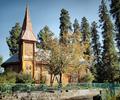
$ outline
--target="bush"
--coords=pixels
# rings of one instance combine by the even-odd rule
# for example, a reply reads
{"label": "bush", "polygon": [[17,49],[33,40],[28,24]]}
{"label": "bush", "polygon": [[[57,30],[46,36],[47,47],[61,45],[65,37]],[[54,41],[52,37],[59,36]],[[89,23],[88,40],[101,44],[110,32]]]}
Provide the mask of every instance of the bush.
{"label": "bush", "polygon": [[42,84],[45,84],[46,82],[46,76],[44,75],[42,75],[42,80],[40,80],[41,85]]}
{"label": "bush", "polygon": [[0,83],[15,83],[16,81],[16,73],[10,70],[7,71],[2,74],[0,74]]}
{"label": "bush", "polygon": [[35,86],[31,84],[15,84],[12,88],[13,93],[14,92],[17,91],[26,92],[35,90],[35,88],[34,90]]}
{"label": "bush", "polygon": [[48,87],[46,86],[48,85],[42,84],[41,84],[35,88],[37,89],[35,90],[40,91],[46,91]]}
{"label": "bush", "polygon": [[31,76],[31,75],[20,73],[16,76],[16,83],[34,83],[34,81]]}
{"label": "bush", "polygon": [[81,79],[82,82],[92,82],[94,80],[94,76],[90,73],[87,74],[82,78]]}
{"label": "bush", "polygon": [[3,92],[10,93],[12,90],[12,84],[1,84],[0,87],[0,91]]}

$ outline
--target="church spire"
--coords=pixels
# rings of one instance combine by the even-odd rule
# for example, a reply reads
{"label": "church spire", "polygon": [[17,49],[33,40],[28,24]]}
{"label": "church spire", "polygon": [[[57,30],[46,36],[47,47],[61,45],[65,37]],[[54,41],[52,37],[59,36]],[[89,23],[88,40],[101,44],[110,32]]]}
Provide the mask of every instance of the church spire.
{"label": "church spire", "polygon": [[23,23],[22,30],[20,35],[20,39],[24,40],[37,41],[37,40],[34,34],[32,29],[32,25],[29,14],[29,7],[27,2],[27,4],[25,14],[24,20]]}

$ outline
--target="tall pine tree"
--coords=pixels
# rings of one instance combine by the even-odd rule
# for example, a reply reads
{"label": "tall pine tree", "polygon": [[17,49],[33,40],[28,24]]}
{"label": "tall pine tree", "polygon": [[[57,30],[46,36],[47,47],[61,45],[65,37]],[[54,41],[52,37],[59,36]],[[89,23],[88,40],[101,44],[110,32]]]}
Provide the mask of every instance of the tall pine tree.
{"label": "tall pine tree", "polygon": [[83,16],[81,24],[81,28],[82,38],[83,42],[87,41],[88,43],[90,40],[90,29],[88,21],[85,16],[84,18]]}
{"label": "tall pine tree", "polygon": [[107,7],[104,0],[102,0],[101,3],[101,4],[99,8],[99,13],[101,14],[99,14],[101,26],[103,38],[103,45],[102,60],[103,63],[102,68],[103,68],[102,73],[103,73],[101,77],[103,78],[103,80],[102,78],[103,82],[114,82],[118,80],[116,80],[118,77],[118,65],[119,67],[117,55],[114,44],[113,37],[113,27],[112,23],[110,19],[109,12],[108,13]]}
{"label": "tall pine tree", "polygon": [[93,65],[92,69],[92,73],[93,73],[95,77],[95,81],[100,82],[102,81],[101,76],[102,78],[102,70],[103,70],[101,66],[102,62],[101,64],[101,45],[99,41],[99,37],[97,27],[98,29],[97,23],[95,21],[92,23],[91,30],[91,37],[92,41],[91,42],[92,46],[93,54],[95,58],[93,62],[94,62]]}
{"label": "tall pine tree", "polygon": [[9,32],[10,36],[6,38],[6,41],[10,51],[10,56],[15,55],[13,54],[18,54],[19,50],[18,39],[19,41],[19,36],[21,31],[21,27],[19,23],[16,23],[14,27],[12,27],[12,28]]}
{"label": "tall pine tree", "polygon": [[115,18],[115,23],[117,31],[116,38],[117,43],[117,47],[118,47],[120,53],[120,0],[111,0],[111,6],[110,4],[111,10],[110,11],[113,16],[114,20]]}
{"label": "tall pine tree", "polygon": [[48,41],[49,43],[51,41],[54,34],[53,33],[49,28],[50,27],[46,26],[41,30],[40,31],[38,35],[37,35],[39,42],[37,45],[38,48],[47,49],[49,49]]}
{"label": "tall pine tree", "polygon": [[86,51],[85,54],[89,56],[90,56],[90,29],[88,21],[86,18],[87,17],[83,17],[82,19],[81,26],[82,40],[82,41],[86,47]]}
{"label": "tall pine tree", "polygon": [[61,10],[60,19],[60,43],[62,43],[66,45],[68,41],[69,35],[69,31],[72,30],[71,25],[69,13],[67,10],[63,9]]}
{"label": "tall pine tree", "polygon": [[75,19],[73,25],[74,30],[73,34],[74,42],[80,42],[81,41],[81,37],[80,26],[77,19]]}

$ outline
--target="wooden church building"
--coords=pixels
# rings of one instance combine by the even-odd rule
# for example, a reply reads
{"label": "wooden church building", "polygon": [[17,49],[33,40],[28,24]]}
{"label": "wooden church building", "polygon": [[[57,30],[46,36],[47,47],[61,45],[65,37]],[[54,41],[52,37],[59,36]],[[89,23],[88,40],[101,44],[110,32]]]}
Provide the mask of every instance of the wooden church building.
{"label": "wooden church building", "polygon": [[[32,25],[29,14],[29,7],[27,6],[26,8],[25,15],[23,23],[21,32],[19,38],[19,54],[16,54],[12,56],[6,61],[2,64],[2,68],[3,67],[6,69],[10,69],[18,73],[20,73],[21,72],[26,74],[30,74],[35,81],[36,83],[40,83],[42,81],[40,80],[44,80],[49,86],[50,82],[50,75],[47,70],[46,68],[47,62],[43,62],[42,59],[43,55],[46,59],[48,58],[50,53],[49,51],[45,51],[41,49],[37,49],[36,46],[37,39],[36,38],[34,34],[32,29]],[[62,82],[63,84],[67,84],[67,83],[71,82],[71,80],[70,76],[63,74],[62,77]],[[76,77],[72,77],[73,81],[78,79]],[[82,72],[82,74],[87,74],[85,73],[87,72],[83,73],[85,71],[81,70]]]}
{"label": "wooden church building", "polygon": [[[9,69],[14,71],[18,73],[21,72],[26,74],[30,74],[32,77],[36,82],[36,83],[40,83],[41,80],[46,80],[44,81],[48,84],[50,84],[50,76],[48,72],[45,67],[47,63],[46,62],[42,62],[41,58],[39,57],[45,56],[47,58],[49,55],[49,50],[48,52],[44,52],[44,50],[40,49],[39,50],[36,48],[36,44],[37,40],[34,34],[32,29],[32,25],[29,14],[29,7],[27,6],[26,8],[25,15],[22,27],[22,30],[19,37],[19,54],[16,54],[12,56],[6,61],[2,64],[2,67],[6,68],[4,69]],[[68,82],[67,78],[63,77],[64,82],[67,83],[68,83]],[[45,79],[42,79],[43,78]]]}

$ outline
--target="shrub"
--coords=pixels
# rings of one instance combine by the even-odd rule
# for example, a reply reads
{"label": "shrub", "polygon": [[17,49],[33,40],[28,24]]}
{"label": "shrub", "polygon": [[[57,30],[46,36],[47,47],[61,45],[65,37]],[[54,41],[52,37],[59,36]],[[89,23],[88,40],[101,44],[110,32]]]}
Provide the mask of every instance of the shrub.
{"label": "shrub", "polygon": [[16,81],[16,73],[10,70],[8,70],[2,74],[0,74],[0,83],[15,83]]}
{"label": "shrub", "polygon": [[12,87],[16,84],[4,84],[6,83],[0,85],[0,91],[6,93],[12,93]]}
{"label": "shrub", "polygon": [[31,75],[20,73],[16,76],[16,83],[34,83],[34,81],[31,76]]}
{"label": "shrub", "polygon": [[34,85],[30,84],[16,84],[12,87],[12,91],[15,92],[16,91],[27,92],[33,90],[31,91],[35,90],[34,87],[35,89]]}
{"label": "shrub", "polygon": [[46,76],[44,75],[42,75],[42,80],[40,80],[41,85],[42,84],[45,84],[46,82]]}
{"label": "shrub", "polygon": [[88,72],[90,73],[87,73],[84,77],[80,79],[82,83],[83,82],[92,82],[94,79],[94,75],[93,77],[92,73]]}
{"label": "shrub", "polygon": [[44,84],[40,84],[40,85],[36,87],[36,90],[41,91],[46,91],[48,87],[46,87],[48,86]]}

